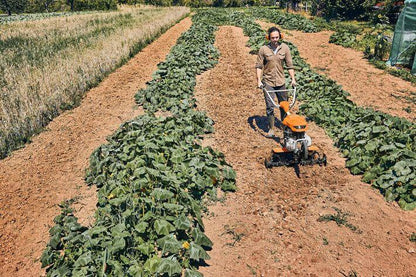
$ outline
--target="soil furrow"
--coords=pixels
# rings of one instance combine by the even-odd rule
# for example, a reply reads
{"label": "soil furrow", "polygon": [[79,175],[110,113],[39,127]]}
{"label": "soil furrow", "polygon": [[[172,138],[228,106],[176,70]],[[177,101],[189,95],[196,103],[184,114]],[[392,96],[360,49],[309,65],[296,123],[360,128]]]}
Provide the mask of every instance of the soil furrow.
{"label": "soil furrow", "polygon": [[[264,167],[264,159],[277,141],[265,138],[266,125],[265,106],[262,92],[255,87],[255,56],[250,54],[246,45],[248,40],[239,28],[227,26],[219,29],[216,38],[216,45],[221,53],[219,65],[198,77],[196,92],[199,109],[206,110],[215,123],[215,133],[206,138],[204,142],[223,152],[236,171],[238,191],[210,207],[209,214],[205,219],[206,233],[214,242],[213,250],[209,252],[211,259],[199,270],[207,276],[290,276],[294,275],[327,276],[347,276],[355,272],[360,276],[416,276],[416,245],[408,239],[416,229],[416,212],[406,212],[401,210],[396,203],[387,203],[379,192],[360,181],[360,176],[352,176],[344,166],[345,162],[324,131],[312,123],[308,132],[314,143],[328,155],[328,167],[301,167],[299,178],[292,167],[282,167],[269,170]],[[347,226],[318,220],[321,216],[337,214],[335,207],[345,216]]]}
{"label": "soil furrow", "polygon": [[147,81],[151,80],[158,63],[163,61],[180,35],[191,26],[191,18],[186,18],[166,32],[154,42],[145,48],[125,65],[110,75],[97,87],[89,91],[78,108],[64,113],[49,124],[46,131],[33,138],[33,142],[0,162],[0,276],[39,276],[43,272],[40,268],[39,258],[49,239],[48,229],[53,225],[52,219],[60,212],[58,204],[63,201],[75,197],[77,214],[85,225],[91,222],[96,202],[95,188],[88,188],[83,179],[85,170],[88,166],[88,159],[94,149],[105,142],[105,138],[113,133],[121,123],[142,113],[142,109],[137,107],[134,102],[134,95],[138,89],[145,87]]}

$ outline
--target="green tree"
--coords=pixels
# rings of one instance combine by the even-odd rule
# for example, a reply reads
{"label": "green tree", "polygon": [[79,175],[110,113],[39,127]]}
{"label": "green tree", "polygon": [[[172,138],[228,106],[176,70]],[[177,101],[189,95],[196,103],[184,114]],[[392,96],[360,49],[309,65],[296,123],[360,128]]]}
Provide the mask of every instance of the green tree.
{"label": "green tree", "polygon": [[75,5],[75,0],[67,0],[67,3],[70,7],[71,11],[74,11]]}
{"label": "green tree", "polygon": [[369,9],[376,3],[372,0],[312,0],[312,14],[316,15],[321,16],[328,20],[333,19],[339,19],[343,20],[354,19],[361,19],[365,17],[368,13]]}
{"label": "green tree", "polygon": [[73,9],[76,11],[89,10],[113,10],[117,9],[117,4],[116,0],[76,0],[75,2],[74,0],[74,5]]}
{"label": "green tree", "polygon": [[24,11],[26,7],[27,3],[27,0],[0,0],[0,10],[7,12],[7,13],[9,16],[13,13],[20,13]]}
{"label": "green tree", "polygon": [[56,0],[44,0],[42,1],[46,12],[49,12],[50,10],[50,6],[52,6],[55,1]]}

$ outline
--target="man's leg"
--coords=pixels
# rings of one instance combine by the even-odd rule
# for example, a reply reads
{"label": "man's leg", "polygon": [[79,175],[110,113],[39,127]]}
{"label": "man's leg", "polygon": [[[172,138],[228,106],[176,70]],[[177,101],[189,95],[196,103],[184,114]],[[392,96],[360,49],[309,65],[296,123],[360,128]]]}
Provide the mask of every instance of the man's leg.
{"label": "man's leg", "polygon": [[[279,104],[282,101],[287,101],[288,99],[288,95],[287,91],[283,91],[285,92],[278,92],[277,95],[276,93]],[[286,112],[281,108],[280,109],[280,116],[282,123],[286,116]],[[283,86],[274,88],[277,90],[286,90],[286,88],[284,84]]]}
{"label": "man's leg", "polygon": [[[266,137],[272,137],[274,136],[274,132],[273,128],[275,123],[274,111],[274,107],[271,100],[270,99],[266,92],[264,92],[265,101],[266,105],[266,113],[268,121],[268,126],[269,128]],[[272,99],[276,99],[276,93],[274,92],[269,92],[270,97],[272,97]],[[267,85],[265,85],[265,89],[269,91],[272,90],[274,90],[274,88]]]}

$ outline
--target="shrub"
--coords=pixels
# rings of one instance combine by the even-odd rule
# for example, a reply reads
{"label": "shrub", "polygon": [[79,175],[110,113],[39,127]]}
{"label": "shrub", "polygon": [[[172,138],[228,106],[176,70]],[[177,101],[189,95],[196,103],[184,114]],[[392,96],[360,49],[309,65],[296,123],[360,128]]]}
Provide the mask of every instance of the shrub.
{"label": "shrub", "polygon": [[20,13],[24,11],[27,5],[27,0],[0,0],[0,10],[1,10],[5,12],[9,15],[10,15],[13,13]]}
{"label": "shrub", "polygon": [[312,0],[312,6],[311,11],[313,15],[318,15],[323,17],[328,20],[333,19],[339,19],[343,20],[350,19],[359,19],[363,18],[367,15],[367,11],[374,5],[373,1],[363,0],[322,0]]}

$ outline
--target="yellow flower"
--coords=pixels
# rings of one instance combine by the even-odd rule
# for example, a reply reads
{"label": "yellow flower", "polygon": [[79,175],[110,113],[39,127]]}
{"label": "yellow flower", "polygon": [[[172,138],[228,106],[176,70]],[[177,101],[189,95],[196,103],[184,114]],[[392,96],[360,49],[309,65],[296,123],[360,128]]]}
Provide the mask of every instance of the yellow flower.
{"label": "yellow flower", "polygon": [[109,199],[113,199],[115,196],[112,192],[110,195],[109,194],[107,198]]}
{"label": "yellow flower", "polygon": [[190,248],[190,245],[186,240],[182,245],[183,248],[188,249]]}

